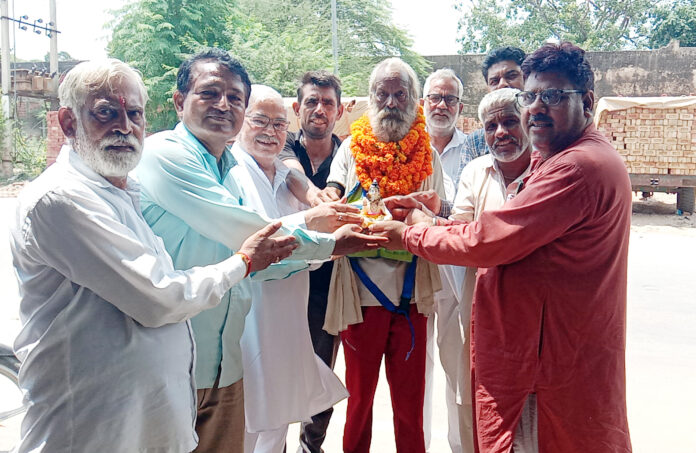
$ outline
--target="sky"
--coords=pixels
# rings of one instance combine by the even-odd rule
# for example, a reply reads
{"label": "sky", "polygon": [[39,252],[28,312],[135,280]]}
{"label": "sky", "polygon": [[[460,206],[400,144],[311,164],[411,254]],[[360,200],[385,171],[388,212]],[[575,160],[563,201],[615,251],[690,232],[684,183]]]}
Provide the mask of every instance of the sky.
{"label": "sky", "polygon": [[[111,16],[107,11],[121,7],[127,0],[57,0],[58,51],[67,51],[75,59],[91,59],[106,56],[105,47],[108,41],[108,31],[103,28]],[[413,49],[423,55],[439,55],[456,54],[457,14],[454,8],[454,0],[392,0],[394,22],[408,31],[414,41]],[[17,58],[26,60],[33,59],[43,59],[50,48],[50,39],[44,34],[35,34],[30,27],[27,31],[19,30],[15,25],[10,32],[11,47],[15,49]],[[28,22],[33,23],[38,19],[43,19],[44,26],[49,20],[49,0],[9,0],[10,17],[18,18],[24,15],[29,17]]]}

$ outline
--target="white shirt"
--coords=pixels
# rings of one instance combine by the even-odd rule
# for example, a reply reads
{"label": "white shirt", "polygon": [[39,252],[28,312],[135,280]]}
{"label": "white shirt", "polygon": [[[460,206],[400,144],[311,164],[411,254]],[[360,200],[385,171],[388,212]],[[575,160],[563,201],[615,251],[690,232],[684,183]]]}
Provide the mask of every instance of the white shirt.
{"label": "white shirt", "polygon": [[462,157],[461,155],[464,149],[466,134],[457,128],[455,128],[452,138],[439,155],[443,170],[445,190],[447,200],[452,201],[455,195],[459,180]]}
{"label": "white shirt", "polygon": [[[340,380],[314,352],[307,320],[307,307],[309,292],[309,274],[304,270],[285,279],[260,282],[252,281],[252,304],[241,340],[244,375],[244,393],[246,429],[249,433],[281,428],[292,422],[303,421],[310,422],[312,416],[329,408],[348,395]],[[270,218],[278,218],[292,214],[303,216],[305,207],[292,195],[285,182],[289,169],[279,159],[275,160],[275,175],[272,183],[250,154],[237,142],[232,149],[233,156],[240,163],[231,170],[231,174],[240,184],[244,191],[245,205]]]}
{"label": "white shirt", "polygon": [[247,266],[236,256],[215,265],[184,271],[176,271],[159,238],[152,232],[140,213],[138,186],[129,178],[127,190],[118,189],[86,166],[75,152],[64,146],[57,161],[19,195],[15,224],[11,233],[11,247],[22,294],[20,309],[22,328],[15,342],[15,350],[23,360],[19,382],[31,404],[23,421],[19,452],[190,452],[197,444],[194,426],[196,408],[193,376],[194,344],[187,318],[218,304],[224,293],[243,278]]}

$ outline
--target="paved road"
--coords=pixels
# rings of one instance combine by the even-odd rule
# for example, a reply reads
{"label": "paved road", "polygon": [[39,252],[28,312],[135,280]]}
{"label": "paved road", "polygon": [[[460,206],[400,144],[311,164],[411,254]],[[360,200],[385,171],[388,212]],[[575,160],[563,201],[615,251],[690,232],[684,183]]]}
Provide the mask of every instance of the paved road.
{"label": "paved road", "polygon": [[[627,362],[627,380],[629,420],[635,453],[696,453],[696,437],[691,433],[696,417],[696,382],[693,377],[696,367],[696,244],[696,228],[686,227],[652,226],[650,220],[642,219],[641,226],[632,226],[629,262],[629,288]],[[6,239],[0,241],[0,341],[9,341],[17,330],[17,291]],[[385,378],[381,377],[375,402],[375,421],[373,431],[373,452],[394,452],[391,406]],[[433,435],[431,453],[449,452],[446,437],[446,415],[442,396],[444,392],[444,376],[438,368],[435,375],[435,398]],[[341,452],[342,425],[345,419],[345,400],[336,406],[325,447],[326,452]],[[0,199],[0,237],[7,237],[6,226],[13,213],[14,199]],[[11,426],[0,426],[0,451],[7,449],[16,428],[16,423]],[[293,425],[288,436],[288,452],[297,449],[297,425]],[[344,360],[340,357],[335,371],[342,377],[344,370]]]}

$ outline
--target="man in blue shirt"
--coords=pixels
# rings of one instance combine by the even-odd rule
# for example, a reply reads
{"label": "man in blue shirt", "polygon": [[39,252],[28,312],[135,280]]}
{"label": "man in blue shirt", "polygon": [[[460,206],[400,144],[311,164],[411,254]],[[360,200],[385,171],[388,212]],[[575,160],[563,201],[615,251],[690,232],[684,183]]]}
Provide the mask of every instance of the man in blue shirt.
{"label": "man in blue shirt", "polygon": [[[268,224],[270,220],[243,206],[242,190],[228,172],[236,163],[229,150],[229,143],[241,129],[251,87],[249,77],[243,66],[223,50],[213,48],[195,55],[181,64],[177,78],[177,88],[173,98],[180,122],[174,129],[156,134],[146,140],[144,155],[137,172],[143,191],[141,207],[145,218],[157,235],[161,237],[177,268],[186,268],[213,262],[230,255],[239,247],[240,240]],[[243,451],[244,415],[241,354],[239,342],[244,326],[244,318],[250,307],[251,297],[248,281],[244,281],[227,294],[217,308],[203,312],[191,320],[198,353],[195,372],[198,391],[198,415],[196,430],[200,439],[197,451]],[[306,225],[311,228],[318,222],[316,209],[310,212],[302,212],[283,218],[282,234],[293,234],[299,245],[290,260],[277,263],[251,277],[262,279],[282,278],[307,267],[306,260],[323,259],[364,248],[372,239],[354,231],[358,227],[345,226],[332,235],[313,232],[301,228]],[[332,218],[332,225],[341,224],[344,215],[325,206],[322,212]]]}
{"label": "man in blue shirt", "polygon": [[[526,56],[523,50],[515,47],[502,47],[493,50],[487,55],[482,64],[481,70],[489,92],[493,91],[500,88],[516,88],[522,91],[524,84],[524,80],[521,68],[521,65]],[[467,136],[465,143],[466,152],[462,156],[462,160],[458,174],[459,175],[464,166],[471,160],[475,158],[490,153],[485,140],[485,136],[483,127],[474,131]]]}

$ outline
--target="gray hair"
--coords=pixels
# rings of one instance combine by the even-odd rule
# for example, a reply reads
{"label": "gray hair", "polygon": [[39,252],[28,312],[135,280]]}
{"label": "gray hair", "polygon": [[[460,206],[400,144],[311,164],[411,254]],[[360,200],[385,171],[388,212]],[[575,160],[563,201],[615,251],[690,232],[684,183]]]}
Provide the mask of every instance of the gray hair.
{"label": "gray hair", "polygon": [[247,109],[251,108],[254,103],[265,100],[272,100],[278,102],[282,106],[284,106],[283,96],[276,90],[269,86],[258,84],[253,84],[251,87],[251,91],[250,95]]}
{"label": "gray hair", "polygon": [[434,72],[427,77],[424,84],[423,92],[423,96],[426,96],[428,93],[431,85],[433,81],[437,80],[450,79],[455,80],[457,85],[457,97],[461,100],[463,96],[463,85],[461,81],[457,76],[453,70],[449,68],[443,68]]}
{"label": "gray hair", "polygon": [[110,59],[88,61],[78,64],[68,72],[60,85],[58,94],[61,106],[76,110],[83,106],[87,97],[91,93],[106,88],[112,91],[114,81],[120,81],[124,79],[130,79],[135,81],[143,101],[147,102],[148,98],[147,91],[139,72],[118,59],[108,58]]}
{"label": "gray hair", "polygon": [[399,58],[395,57],[387,58],[376,65],[371,74],[369,80],[369,86],[370,98],[374,93],[376,80],[381,71],[389,69],[395,69],[401,72],[405,72],[408,78],[410,102],[416,102],[420,97],[420,87],[417,75],[410,65]]}
{"label": "gray hair", "polygon": [[484,114],[488,111],[495,108],[503,108],[512,105],[519,115],[520,112],[515,95],[521,91],[515,88],[502,88],[493,91],[485,95],[481,101],[478,108],[478,115],[481,122],[484,122]]}

